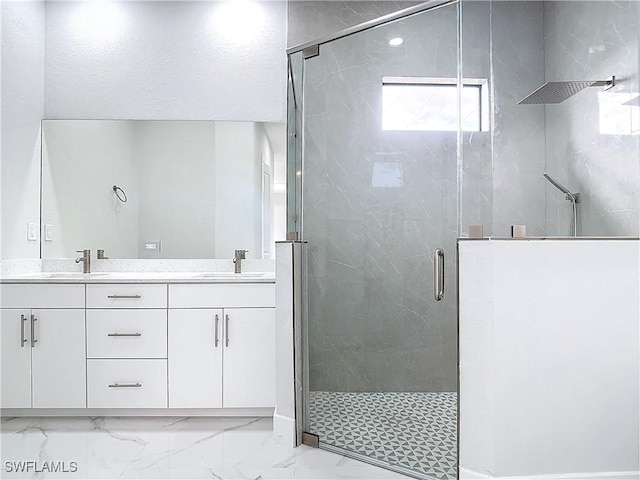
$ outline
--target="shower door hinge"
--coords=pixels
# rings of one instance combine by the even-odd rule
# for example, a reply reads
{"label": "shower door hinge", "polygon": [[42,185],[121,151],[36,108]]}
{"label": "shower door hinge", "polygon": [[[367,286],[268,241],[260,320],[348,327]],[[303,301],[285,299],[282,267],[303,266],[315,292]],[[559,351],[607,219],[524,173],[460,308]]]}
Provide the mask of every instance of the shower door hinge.
{"label": "shower door hinge", "polygon": [[306,432],[302,432],[302,443],[305,445],[315,448],[319,448],[319,437],[318,435]]}
{"label": "shower door hinge", "polygon": [[302,55],[304,60],[311,58],[312,58],[319,55],[319,45],[313,45],[302,50]]}

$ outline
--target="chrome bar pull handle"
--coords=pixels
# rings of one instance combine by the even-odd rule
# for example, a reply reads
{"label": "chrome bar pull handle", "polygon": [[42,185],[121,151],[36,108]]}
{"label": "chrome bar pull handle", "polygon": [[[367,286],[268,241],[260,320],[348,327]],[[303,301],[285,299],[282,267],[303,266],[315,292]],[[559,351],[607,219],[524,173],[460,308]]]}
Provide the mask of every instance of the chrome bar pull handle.
{"label": "chrome bar pull handle", "polygon": [[21,348],[23,348],[25,344],[28,340],[25,337],[25,324],[27,320],[27,318],[23,315],[21,315]]}
{"label": "chrome bar pull handle", "polygon": [[217,313],[215,316],[215,324],[214,328],[215,330],[214,339],[214,343],[215,347],[218,347],[219,341],[219,316]]}
{"label": "chrome bar pull handle", "polygon": [[111,388],[138,388],[142,387],[142,384],[138,382],[134,383],[119,383],[109,384],[108,387]]}
{"label": "chrome bar pull handle", "polygon": [[38,319],[34,317],[36,316],[32,314],[30,318],[31,318],[31,348],[35,348],[35,344],[38,341],[35,336],[36,332],[35,331],[35,323]]}
{"label": "chrome bar pull handle", "polygon": [[141,295],[108,295],[107,298],[112,299],[140,299],[141,297]]}
{"label": "chrome bar pull handle", "polygon": [[444,273],[444,249],[437,248],[434,254],[434,297],[436,301],[441,301],[444,297],[444,280],[445,282]]}
{"label": "chrome bar pull handle", "polygon": [[116,332],[112,333],[108,333],[107,336],[110,337],[141,337],[142,335],[143,334],[138,332],[134,333],[121,333]]}
{"label": "chrome bar pull handle", "polygon": [[229,345],[229,315],[225,315],[225,342],[227,348]]}

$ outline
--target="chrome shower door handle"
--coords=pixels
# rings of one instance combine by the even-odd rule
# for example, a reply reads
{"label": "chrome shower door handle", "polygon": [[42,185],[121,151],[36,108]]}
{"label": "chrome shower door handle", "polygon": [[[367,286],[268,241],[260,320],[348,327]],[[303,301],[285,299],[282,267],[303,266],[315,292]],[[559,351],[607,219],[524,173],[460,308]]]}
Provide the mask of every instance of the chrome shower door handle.
{"label": "chrome shower door handle", "polygon": [[214,346],[217,347],[218,347],[219,341],[219,316],[217,313],[215,316],[215,322],[214,331],[215,329],[214,338]]}
{"label": "chrome shower door handle", "polygon": [[434,254],[434,278],[433,282],[434,286],[434,297],[436,301],[441,301],[444,297],[444,249],[437,248]]}

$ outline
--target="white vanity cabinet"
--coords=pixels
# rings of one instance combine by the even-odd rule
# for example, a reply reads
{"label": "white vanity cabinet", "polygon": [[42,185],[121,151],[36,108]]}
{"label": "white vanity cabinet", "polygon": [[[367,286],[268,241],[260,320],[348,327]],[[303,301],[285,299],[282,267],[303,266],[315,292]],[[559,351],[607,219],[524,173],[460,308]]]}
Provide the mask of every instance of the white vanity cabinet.
{"label": "white vanity cabinet", "polygon": [[34,283],[0,283],[1,304],[0,315],[0,407],[13,410],[4,414],[29,415],[31,409],[45,409],[37,415],[47,415],[46,409],[65,409],[65,414],[87,415],[87,409],[99,409],[100,414],[118,414],[124,410],[142,415],[164,410],[168,415],[187,410],[190,415],[195,409],[205,414],[269,415],[275,405],[275,283],[177,283]]}
{"label": "white vanity cabinet", "polygon": [[275,406],[275,284],[200,284],[196,285],[169,285],[169,322],[168,345],[169,377],[169,408],[255,408]]}
{"label": "white vanity cabinet", "polygon": [[86,408],[86,393],[84,285],[38,285],[2,284],[0,288],[3,308],[0,312],[1,374],[1,387],[0,407],[5,408]]}

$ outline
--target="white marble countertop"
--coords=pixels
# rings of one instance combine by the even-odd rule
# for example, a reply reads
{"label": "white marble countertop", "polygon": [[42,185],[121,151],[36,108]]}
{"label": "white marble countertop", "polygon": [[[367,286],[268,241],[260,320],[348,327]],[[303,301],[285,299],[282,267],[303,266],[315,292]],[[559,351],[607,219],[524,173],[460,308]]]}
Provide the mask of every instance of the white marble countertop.
{"label": "white marble countertop", "polygon": [[98,272],[86,274],[75,272],[39,272],[37,273],[28,273],[4,275],[0,278],[0,283],[137,283],[275,283],[275,272],[245,272],[238,274],[231,272]]}

